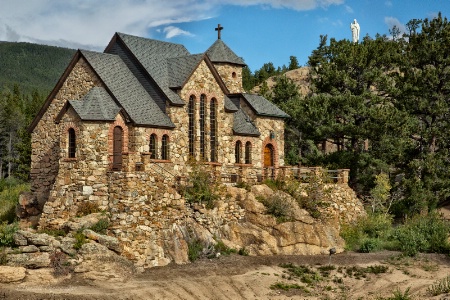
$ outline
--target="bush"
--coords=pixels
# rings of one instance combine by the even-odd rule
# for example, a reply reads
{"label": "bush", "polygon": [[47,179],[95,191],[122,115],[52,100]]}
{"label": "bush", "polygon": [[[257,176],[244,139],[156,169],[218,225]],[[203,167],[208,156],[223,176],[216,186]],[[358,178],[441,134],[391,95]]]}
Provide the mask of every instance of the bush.
{"label": "bush", "polygon": [[446,294],[450,292],[450,275],[437,281],[429,287],[427,288],[427,292],[432,296],[437,296],[442,294]]}
{"label": "bush", "polygon": [[266,213],[271,215],[275,217],[278,223],[288,222],[292,220],[292,209],[291,205],[288,200],[284,198],[279,194],[276,193],[271,196],[266,198],[259,198],[258,200],[263,203],[266,208]]}
{"label": "bush", "polygon": [[74,235],[74,237],[76,241],[73,247],[73,248],[77,250],[81,249],[82,246],[88,242],[85,236],[81,231],[77,231]]}
{"label": "bush", "polygon": [[192,170],[189,174],[187,182],[188,184],[179,191],[184,197],[188,203],[204,203],[207,208],[213,208],[215,202],[220,196],[220,186],[218,182],[212,178],[210,170],[208,170],[204,167],[194,162],[189,162]]}
{"label": "bush", "polygon": [[0,247],[10,247],[14,246],[14,233],[18,230],[18,226],[17,223],[9,224],[8,225],[5,221],[4,223],[0,224]]}
{"label": "bush", "polygon": [[79,217],[85,216],[90,214],[100,212],[98,204],[93,202],[86,201],[84,202],[79,203],[77,211],[76,216]]}
{"label": "bush", "polygon": [[53,252],[50,256],[50,265],[53,269],[53,272],[55,276],[65,276],[69,274],[72,270],[72,267],[70,263],[67,259],[67,255],[65,253],[61,252],[57,251],[59,252]]}
{"label": "bush", "polygon": [[18,203],[19,196],[22,192],[29,191],[30,187],[29,184],[21,184],[16,181],[18,180],[9,179],[11,180],[1,180],[2,184],[1,183],[0,202],[0,222],[5,222],[12,223],[17,219],[15,210]]}
{"label": "bush", "polygon": [[371,252],[380,250],[387,241],[392,229],[392,219],[390,215],[370,213],[366,216],[358,219],[356,223],[344,225],[341,231],[341,235],[344,239],[346,243],[346,249],[349,250],[364,252],[366,251]]}
{"label": "bush", "polygon": [[409,220],[403,225],[396,229],[391,237],[398,241],[399,249],[401,251],[406,255],[410,256],[414,256],[419,252],[424,252],[447,253],[450,247],[448,242],[449,226],[448,222],[444,220],[436,213],[431,213],[425,216],[418,215]]}
{"label": "bush", "polygon": [[380,250],[380,243],[379,239],[373,238],[365,238],[367,239],[363,239],[359,248],[359,252],[364,253],[376,252],[376,251]]}
{"label": "bush", "polygon": [[110,224],[109,220],[105,218],[101,219],[96,223],[90,227],[90,229],[96,232],[102,234],[106,234],[107,232],[108,227],[109,229]]}
{"label": "bush", "polygon": [[192,262],[200,258],[201,255],[204,247],[203,248],[203,243],[197,238],[189,240],[188,243],[188,257],[191,262]]}

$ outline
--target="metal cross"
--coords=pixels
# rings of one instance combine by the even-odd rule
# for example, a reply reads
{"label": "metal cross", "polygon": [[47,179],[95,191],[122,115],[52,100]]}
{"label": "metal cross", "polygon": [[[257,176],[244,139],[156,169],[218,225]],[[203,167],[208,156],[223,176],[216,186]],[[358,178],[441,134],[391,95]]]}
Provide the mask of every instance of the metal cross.
{"label": "metal cross", "polygon": [[218,39],[221,39],[221,30],[225,29],[222,27],[221,26],[219,23],[217,28],[215,28],[215,31],[218,31]]}

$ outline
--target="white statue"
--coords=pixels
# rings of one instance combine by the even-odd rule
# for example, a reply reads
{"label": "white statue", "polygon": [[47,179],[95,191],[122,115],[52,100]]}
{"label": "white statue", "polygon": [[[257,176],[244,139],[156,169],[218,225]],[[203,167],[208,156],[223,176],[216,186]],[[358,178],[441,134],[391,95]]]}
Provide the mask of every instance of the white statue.
{"label": "white statue", "polygon": [[356,19],[354,19],[354,21],[350,26],[352,33],[352,37],[353,43],[357,43],[359,40],[360,28],[359,24],[358,24]]}

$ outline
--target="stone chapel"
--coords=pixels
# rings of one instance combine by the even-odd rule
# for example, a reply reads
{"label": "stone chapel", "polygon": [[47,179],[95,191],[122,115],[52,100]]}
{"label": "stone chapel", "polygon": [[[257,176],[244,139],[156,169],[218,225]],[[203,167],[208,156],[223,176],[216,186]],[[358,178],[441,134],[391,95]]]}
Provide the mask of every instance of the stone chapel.
{"label": "stone chapel", "polygon": [[204,53],[192,54],[182,45],[118,33],[113,36],[103,53],[82,50],[78,50],[31,125],[32,141],[32,162],[31,167],[32,193],[43,208],[49,198],[65,198],[65,207],[76,201],[95,201],[106,204],[111,187],[108,183],[108,176],[117,173],[130,174],[142,172],[163,177],[169,181],[185,176],[189,170],[189,158],[208,165],[223,178],[256,181],[284,165],[284,121],[288,115],[261,95],[245,93],[242,83],[242,69],[245,65],[244,60],[235,53],[220,39],[220,25],[218,38]]}

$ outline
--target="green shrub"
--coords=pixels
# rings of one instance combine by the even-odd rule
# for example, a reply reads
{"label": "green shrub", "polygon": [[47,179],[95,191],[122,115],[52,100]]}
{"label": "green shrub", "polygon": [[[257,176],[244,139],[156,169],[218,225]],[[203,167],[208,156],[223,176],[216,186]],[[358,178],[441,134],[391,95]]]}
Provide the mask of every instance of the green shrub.
{"label": "green shrub", "polygon": [[226,255],[232,254],[233,253],[237,253],[237,250],[232,248],[227,247],[223,242],[224,241],[219,240],[214,246],[215,251],[216,253],[220,253]]}
{"label": "green shrub", "polygon": [[285,291],[289,291],[291,289],[298,289],[304,291],[305,293],[309,293],[309,290],[307,289],[303,286],[301,286],[295,283],[293,284],[279,282],[276,283],[271,285],[270,288],[274,290],[277,289]]}
{"label": "green shrub", "polygon": [[272,196],[264,198],[257,198],[262,202],[266,208],[266,213],[271,215],[276,218],[278,223],[281,223],[293,220],[292,213],[292,206],[287,199],[283,198],[280,194],[274,193]]}
{"label": "green shrub", "polygon": [[427,288],[427,292],[432,296],[438,296],[438,295],[450,293],[450,275],[447,276],[439,280],[438,280],[429,287]]}
{"label": "green shrub", "polygon": [[362,240],[362,241],[359,248],[359,252],[364,253],[376,252],[376,251],[380,250],[380,243],[379,239],[375,238],[366,238]]}
{"label": "green shrub", "polygon": [[347,224],[342,227],[341,234],[346,243],[346,249],[349,250],[365,252],[371,252],[379,250],[386,244],[392,230],[392,218],[390,215],[370,213],[366,216],[358,219],[356,223],[352,224]]}
{"label": "green shrub", "polygon": [[0,224],[0,247],[10,247],[14,246],[14,237],[13,239],[14,234],[19,228],[17,223],[7,224],[5,221],[4,223]]}
{"label": "green shrub", "polygon": [[74,235],[75,240],[76,240],[74,245],[73,248],[77,250],[81,249],[82,246],[88,242],[85,236],[81,231],[77,231]]}
{"label": "green shrub", "polygon": [[202,253],[204,247],[202,242],[197,238],[195,238],[188,241],[188,257],[191,262],[195,261],[196,260],[201,257]]}
{"label": "green shrub", "polygon": [[101,219],[89,228],[90,229],[98,233],[102,234],[106,234],[107,232],[107,230],[110,226],[110,222],[108,219],[104,218],[102,219]]}
{"label": "green shrub", "polygon": [[211,171],[205,167],[199,164],[194,162],[189,162],[192,169],[188,177],[187,181],[187,185],[181,188],[180,192],[188,203],[201,203],[205,204],[207,208],[213,208],[215,201],[220,198],[220,185],[211,175]]}
{"label": "green shrub", "polygon": [[420,252],[424,252],[447,253],[450,247],[448,242],[449,226],[448,222],[444,220],[436,213],[431,213],[425,216],[418,215],[410,219],[403,225],[397,228],[392,235],[392,238],[398,241],[399,250],[403,252],[405,255],[414,256]]}
{"label": "green shrub", "polygon": [[249,251],[244,247],[243,247],[238,250],[238,254],[243,256],[247,256],[249,255]]}
{"label": "green shrub", "polygon": [[410,289],[409,287],[404,291],[406,292],[403,292],[399,289],[398,288],[393,292],[393,296],[392,296],[388,298],[384,298],[380,297],[376,299],[379,300],[411,300],[413,299],[410,294]]}
{"label": "green shrub", "polygon": [[19,200],[19,196],[22,192],[29,191],[30,187],[29,184],[20,184],[16,181],[11,179],[12,180],[2,180],[3,184],[2,189],[0,193],[0,222],[5,222],[12,223],[17,219],[15,210]]}
{"label": "green shrub", "polygon": [[54,251],[50,256],[50,267],[54,268],[53,269],[53,272],[55,276],[65,276],[69,274],[73,269],[70,263],[67,258],[67,256],[65,253],[57,251],[58,252]]}

